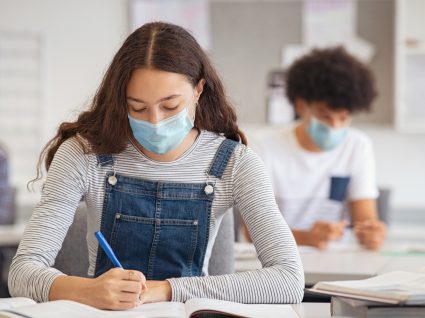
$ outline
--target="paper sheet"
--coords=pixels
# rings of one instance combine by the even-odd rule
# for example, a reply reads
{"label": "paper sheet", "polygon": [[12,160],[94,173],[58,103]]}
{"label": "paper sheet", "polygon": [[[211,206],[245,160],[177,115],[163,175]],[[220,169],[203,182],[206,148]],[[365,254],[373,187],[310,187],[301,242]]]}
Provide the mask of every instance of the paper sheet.
{"label": "paper sheet", "polygon": [[189,317],[193,313],[207,308],[219,312],[224,312],[227,314],[231,314],[242,317],[271,318],[279,317],[292,318],[298,318],[298,316],[290,305],[264,305],[258,304],[254,305],[248,304],[239,304],[235,305],[235,303],[218,300],[191,299],[185,303]]}
{"label": "paper sheet", "polygon": [[35,318],[73,318],[77,317],[80,318],[91,318],[95,317],[110,318],[146,318],[142,313],[126,311],[109,311],[101,310],[85,305],[74,302],[61,300],[62,301],[54,301],[27,306],[10,309],[9,311]]}

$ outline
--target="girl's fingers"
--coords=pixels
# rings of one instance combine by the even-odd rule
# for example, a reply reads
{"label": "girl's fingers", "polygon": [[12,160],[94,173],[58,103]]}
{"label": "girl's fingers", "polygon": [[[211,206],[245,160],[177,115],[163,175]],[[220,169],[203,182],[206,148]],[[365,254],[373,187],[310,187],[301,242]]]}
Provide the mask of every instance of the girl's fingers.
{"label": "girl's fingers", "polygon": [[120,286],[120,291],[125,292],[131,293],[135,293],[139,294],[140,292],[140,282],[132,281],[121,281]]}
{"label": "girl's fingers", "polygon": [[123,302],[134,303],[139,301],[139,298],[140,294],[138,293],[120,292],[117,299],[121,302]]}
{"label": "girl's fingers", "polygon": [[144,274],[142,272],[133,270],[124,270],[123,276],[122,277],[124,280],[133,281],[137,282],[142,285],[142,290],[147,290],[146,282],[146,278]]}
{"label": "girl's fingers", "polygon": [[144,280],[145,280],[145,276],[139,271],[133,270],[123,270],[121,274],[121,279],[126,280],[132,281],[141,282]]}
{"label": "girl's fingers", "polygon": [[139,306],[140,302],[139,300],[132,302],[120,301],[120,302],[117,309],[114,310],[128,310],[136,307]]}

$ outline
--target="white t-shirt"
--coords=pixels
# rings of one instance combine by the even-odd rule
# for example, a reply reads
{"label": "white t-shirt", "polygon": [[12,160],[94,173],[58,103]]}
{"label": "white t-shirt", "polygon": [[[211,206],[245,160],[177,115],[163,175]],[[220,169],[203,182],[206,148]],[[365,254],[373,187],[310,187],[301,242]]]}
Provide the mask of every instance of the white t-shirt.
{"label": "white t-shirt", "polygon": [[375,178],[375,167],[374,156],[371,141],[364,133],[351,127],[344,141],[333,150],[321,152],[310,152],[301,147],[295,135],[295,127],[270,132],[253,140],[252,146],[262,158],[271,179],[277,203],[291,229],[308,230],[317,221],[338,221],[347,218],[346,210],[346,202],[362,199],[377,199],[378,193]]}

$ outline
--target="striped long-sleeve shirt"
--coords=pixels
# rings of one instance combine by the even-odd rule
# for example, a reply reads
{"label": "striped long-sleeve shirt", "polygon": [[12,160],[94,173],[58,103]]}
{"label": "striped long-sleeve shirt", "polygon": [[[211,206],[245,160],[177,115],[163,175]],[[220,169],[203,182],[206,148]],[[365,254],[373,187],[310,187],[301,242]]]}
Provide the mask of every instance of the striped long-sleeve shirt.
{"label": "striped long-sleeve shirt", "polygon": [[[220,299],[245,303],[295,303],[301,301],[304,287],[304,276],[301,262],[293,236],[282,216],[275,201],[271,186],[262,163],[255,153],[240,143],[235,150],[221,179],[216,179],[210,224],[210,232],[204,264],[203,272],[206,276],[173,278],[169,279],[172,289],[172,301],[183,301],[196,297]],[[67,140],[59,148],[51,164],[40,200],[26,228],[24,235],[10,269],[9,278],[9,289],[12,296],[26,296],[38,301],[47,301],[50,288],[56,277],[64,274],[52,267],[74,216],[78,204],[83,197],[88,207],[88,230],[87,241],[89,253],[89,264],[88,275],[93,276],[98,246],[93,233],[100,228],[100,224],[104,198],[104,177],[111,167],[98,167],[96,155],[86,152],[75,137]],[[125,150],[114,156],[114,169],[119,174],[153,181],[205,183],[207,171],[224,136],[202,130],[193,145],[177,160],[170,162],[158,162],[147,157],[129,142]],[[215,276],[208,276],[208,265],[213,244],[223,215],[231,206],[237,206],[250,232],[263,268],[255,271]]]}

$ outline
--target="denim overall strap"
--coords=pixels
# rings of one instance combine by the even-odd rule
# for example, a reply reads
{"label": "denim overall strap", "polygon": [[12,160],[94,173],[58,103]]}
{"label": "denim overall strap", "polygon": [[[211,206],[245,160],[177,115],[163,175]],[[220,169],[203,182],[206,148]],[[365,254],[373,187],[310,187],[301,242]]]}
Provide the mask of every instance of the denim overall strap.
{"label": "denim overall strap", "polygon": [[[209,238],[211,213],[214,196],[214,192],[206,191],[206,183],[188,183],[155,181],[121,175],[110,170],[105,176],[105,194],[100,229],[112,248],[124,268],[138,270],[144,273],[148,280],[162,280],[173,277],[180,277],[201,276]],[[225,139],[219,147],[210,166],[209,172],[211,176],[221,178],[231,155],[238,143]],[[98,249],[95,270],[95,277],[99,276],[114,266],[100,247]],[[114,163],[112,156],[98,156],[100,166]],[[115,182],[110,182],[109,177],[115,176]]]}
{"label": "denim overall strap", "polygon": [[234,150],[239,143],[233,140],[229,139],[225,139],[221,144],[218,149],[208,172],[209,175],[222,179],[221,178],[230,158]]}
{"label": "denim overall strap", "polygon": [[102,155],[97,155],[98,165],[103,167],[108,166],[113,166],[114,162],[113,156],[109,154],[100,154]]}

